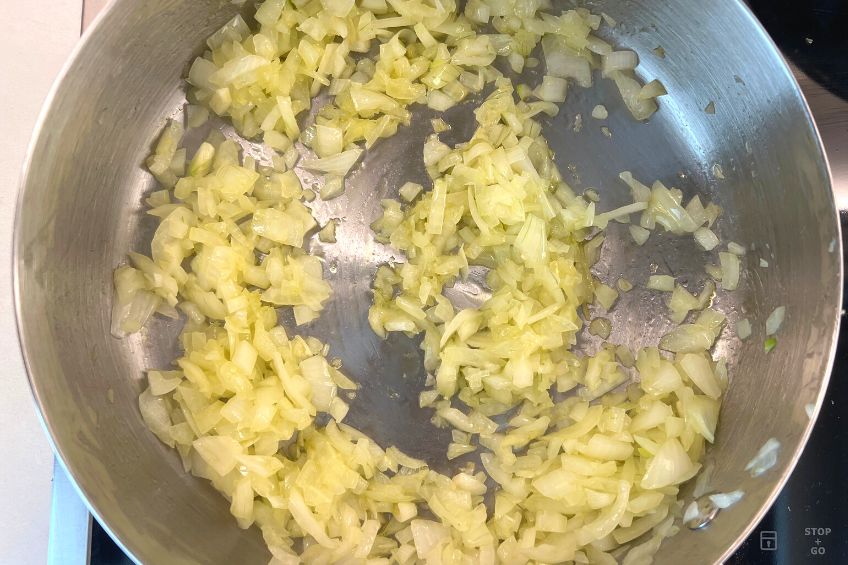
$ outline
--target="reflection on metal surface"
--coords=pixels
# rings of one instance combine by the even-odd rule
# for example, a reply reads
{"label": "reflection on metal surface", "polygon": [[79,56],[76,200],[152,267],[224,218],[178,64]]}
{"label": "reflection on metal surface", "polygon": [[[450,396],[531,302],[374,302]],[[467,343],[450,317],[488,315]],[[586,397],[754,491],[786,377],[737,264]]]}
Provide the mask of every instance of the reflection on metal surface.
{"label": "reflection on metal surface", "polygon": [[796,65],[790,62],[790,67],[795,75],[804,94],[813,115],[827,154],[832,174],[833,188],[837,205],[840,210],[848,210],[848,99],[843,98],[819,84],[812,79]]}
{"label": "reflection on metal surface", "polygon": [[50,528],[48,547],[48,565],[89,565],[89,560],[92,520],[87,508],[60,463],[56,462],[54,466]]}
{"label": "reflection on metal surface", "polygon": [[107,3],[110,0],[83,0],[82,23],[81,29],[84,31],[93,21],[97,15]]}

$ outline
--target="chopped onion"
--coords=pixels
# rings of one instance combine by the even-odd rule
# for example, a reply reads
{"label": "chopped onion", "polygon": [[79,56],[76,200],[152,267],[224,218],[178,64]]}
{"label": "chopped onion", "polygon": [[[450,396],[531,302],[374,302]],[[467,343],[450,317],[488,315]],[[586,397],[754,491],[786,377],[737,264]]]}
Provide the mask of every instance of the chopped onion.
{"label": "chopped onion", "polygon": [[635,52],[627,50],[622,51],[615,51],[603,57],[602,64],[602,69],[606,74],[612,71],[631,70],[635,69],[638,64],[638,57]]}
{"label": "chopped onion", "polygon": [[785,315],[785,306],[779,306],[773,310],[767,319],[765,324],[766,330],[766,335],[769,336],[776,334],[782,325]]}
{"label": "chopped onion", "polygon": [[687,506],[683,516],[682,521],[686,524],[695,520],[700,516],[700,509],[698,505],[697,501],[693,501]]}
{"label": "chopped onion", "polygon": [[675,353],[685,353],[706,351],[710,349],[719,335],[724,323],[724,316],[714,310],[706,309],[700,315],[694,324],[682,324],[664,336],[660,342],[660,348]]}
{"label": "chopped onion", "polygon": [[545,75],[541,83],[534,92],[537,97],[541,100],[549,102],[561,103],[565,101],[568,83],[564,78],[551,75]]}
{"label": "chopped onion", "polygon": [[604,120],[608,118],[608,112],[605,106],[601,105],[596,105],[593,109],[591,113],[592,117],[600,120]]}
{"label": "chopped onion", "polygon": [[721,390],[714,374],[710,361],[705,355],[692,353],[685,353],[679,358],[678,362],[684,373],[696,386],[708,396],[714,399],[718,398],[721,394]]}
{"label": "chopped onion", "polygon": [[735,242],[729,242],[727,247],[729,252],[739,256],[745,255],[746,251],[745,247]]}
{"label": "chopped onion", "polygon": [[608,76],[614,80],[619,91],[628,109],[635,119],[640,120],[646,120],[657,111],[658,107],[654,99],[641,99],[639,95],[642,89],[642,85],[632,76],[627,71],[609,70],[607,72]]}
{"label": "chopped onion", "polygon": [[607,212],[595,215],[594,225],[604,229],[610,220],[619,220],[628,218],[630,214],[639,212],[645,210],[648,205],[644,202],[638,202]]}
{"label": "chopped onion", "polygon": [[187,120],[186,118],[187,123],[190,128],[197,128],[205,124],[209,117],[209,112],[204,106],[188,105],[186,108]]}
{"label": "chopped onion", "polygon": [[636,244],[641,246],[646,242],[650,235],[650,231],[644,228],[634,225],[628,226],[628,228],[632,238]]}
{"label": "chopped onion", "polygon": [[[725,317],[707,308],[716,287],[709,281],[697,297],[670,282],[670,304],[675,320],[701,309],[694,324],[683,324],[660,341],[664,349],[680,354],[605,344],[591,356],[571,352],[593,299],[601,308],[612,309],[619,292],[593,278],[609,222],[641,218],[627,229],[640,246],[657,224],[676,235],[714,224],[721,209],[694,198],[684,207],[680,191],[657,182],[650,189],[623,172],[634,203],[596,214],[597,190],[578,196],[565,184],[542,132],[541,117],[556,115],[567,94],[568,79],[588,88],[599,60],[636,119],[648,119],[665,90],[657,80],[643,86],[634,73],[636,53],[616,49],[592,33],[608,18],[583,9],[546,13],[547,3],[468,0],[462,16],[452,2],[342,0],[321,6],[266,0],[257,6],[254,30],[238,15],[208,40],[209,51],[191,65],[188,124],[199,125],[206,109],[228,118],[237,132],[276,151],[269,168],[214,133],[189,159],[180,123],[169,122],[147,165],[162,187],[147,199],[159,221],[149,257],[132,253],[132,265],[116,270],[112,329],[118,336],[140,330],[153,314],[187,316],[175,371],[148,373],[149,388],[138,398],[143,419],[160,440],[177,449],[186,468],[224,493],[241,528],[257,523],[276,562],[414,561],[614,563],[626,550],[619,547],[645,535],[648,540],[627,550],[624,563],[648,562],[664,538],[675,533],[676,485],[696,474],[706,441],[713,441],[727,369],[706,354],[720,332]],[[384,450],[364,434],[341,423],[351,408],[338,392],[357,388],[321,341],[278,327],[276,307],[290,307],[297,326],[315,321],[332,294],[320,258],[306,253],[313,233],[324,243],[336,241],[336,220],[322,216],[322,229],[303,202],[314,201],[315,190],[300,185],[301,169],[323,175],[322,200],[342,195],[345,177],[370,147],[409,125],[415,103],[444,112],[485,89],[492,93],[475,109],[476,132],[452,148],[433,135],[424,145],[423,160],[431,183],[400,185],[400,201],[383,200],[383,214],[373,225],[378,242],[392,246],[402,261],[376,269],[368,321],[379,336],[398,331],[420,336],[427,379],[418,404],[432,408],[434,425],[452,427],[449,460],[482,449],[480,471],[468,466],[449,477],[391,446]],[[478,305],[458,308],[448,299],[448,288],[485,266],[488,292]],[[531,55],[540,42],[547,69],[533,101],[528,87],[517,87],[495,67],[499,56],[516,72],[539,65]],[[588,330],[607,340],[612,322],[595,317]],[[632,366],[639,374],[639,386],[617,393]],[[489,479],[498,484],[491,512],[484,503]],[[324,91],[331,97],[313,114],[313,97]],[[549,396],[553,388],[574,397],[556,404]],[[434,133],[449,131],[445,120],[431,120]],[[295,169],[303,146],[314,151]],[[592,117],[607,119],[608,111],[598,105]],[[618,278],[617,288],[626,293],[633,285]]]}
{"label": "chopped onion", "polygon": [[712,479],[712,475],[715,469],[715,465],[712,461],[708,461],[698,475],[691,495],[697,499],[701,497],[709,491],[712,490],[710,486]]}
{"label": "chopped onion", "polygon": [[738,490],[727,493],[717,493],[709,496],[710,501],[717,507],[721,509],[726,509],[736,503],[744,497],[744,491]]}
{"label": "chopped onion", "polygon": [[809,403],[805,405],[805,413],[807,414],[808,418],[812,420],[813,416],[814,416],[815,412],[816,405],[813,403]]}
{"label": "chopped onion", "polygon": [[740,339],[744,340],[748,338],[752,333],[752,327],[750,322],[747,318],[737,321],[736,326],[737,334]]}
{"label": "chopped onion", "polygon": [[710,264],[705,264],[705,272],[712,278],[717,281],[722,281],[722,271],[721,267],[716,265]]}
{"label": "chopped onion", "polygon": [[[313,148],[319,157],[323,159],[341,153],[343,148],[343,133],[341,128],[319,124],[315,126],[316,130],[315,137],[313,143]],[[305,167],[309,168],[305,163]]]}
{"label": "chopped onion", "polygon": [[659,80],[655,79],[645,85],[640,91],[638,97],[643,100],[656,98],[658,97],[667,95],[668,93],[663,84]]}
{"label": "chopped onion", "polygon": [[694,233],[694,238],[703,249],[707,251],[710,251],[719,245],[719,240],[713,231],[706,227],[699,227]]}
{"label": "chopped onion", "polygon": [[752,459],[748,463],[744,469],[750,472],[751,477],[758,477],[770,469],[776,464],[780,445],[779,441],[774,438],[770,438],[763,445]]}
{"label": "chopped onion", "polygon": [[672,292],[675,287],[675,278],[669,275],[650,275],[647,285],[647,288],[665,292]]}
{"label": "chopped onion", "polygon": [[606,310],[609,311],[612,307],[618,297],[618,292],[614,289],[604,284],[597,284],[595,287],[595,297],[599,305]]}
{"label": "chopped onion", "polygon": [[673,437],[664,442],[656,453],[649,461],[643,478],[640,483],[642,489],[656,489],[678,484],[687,480],[696,474],[701,465],[694,465],[678,440]]}
{"label": "chopped onion", "polygon": [[726,290],[731,291],[737,288],[740,275],[740,261],[737,255],[727,252],[720,252],[719,256],[721,264],[721,279],[722,287]]}
{"label": "chopped onion", "polygon": [[359,159],[362,153],[361,149],[358,148],[345,151],[329,157],[314,159],[305,159],[301,162],[300,166],[307,170],[341,176],[345,176]]}
{"label": "chopped onion", "polygon": [[339,196],[344,193],[344,177],[339,175],[329,175],[324,179],[324,183],[319,193],[322,200],[330,200]]}
{"label": "chopped onion", "polygon": [[424,188],[419,184],[410,182],[406,182],[399,190],[399,195],[407,202],[412,202],[421,192]]}
{"label": "chopped onion", "polygon": [[591,68],[588,60],[575,55],[571,55],[564,51],[553,51],[545,54],[546,69],[548,74],[557,77],[574,79],[580,87],[588,88],[592,85],[591,72]]}
{"label": "chopped onion", "polygon": [[336,243],[336,227],[337,225],[336,220],[330,220],[318,233],[319,240],[325,243]]}
{"label": "chopped onion", "polygon": [[608,338],[611,332],[611,321],[605,318],[594,318],[589,326],[589,332],[593,335],[606,339]]}

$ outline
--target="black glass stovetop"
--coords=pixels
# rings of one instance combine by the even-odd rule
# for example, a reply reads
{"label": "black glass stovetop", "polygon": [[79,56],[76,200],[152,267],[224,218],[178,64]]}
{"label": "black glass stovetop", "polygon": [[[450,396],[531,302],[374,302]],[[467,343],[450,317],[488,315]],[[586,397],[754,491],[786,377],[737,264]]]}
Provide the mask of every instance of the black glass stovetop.
{"label": "black glass stovetop", "polygon": [[[836,360],[827,396],[812,435],[794,472],[774,505],[752,534],[726,563],[732,565],[848,564],[848,432],[848,421],[842,420],[842,413],[848,403],[848,324],[844,323],[840,334]],[[788,59],[823,87],[847,101],[845,107],[848,114],[848,0],[747,0],[749,4]],[[93,522],[90,550],[90,565],[123,565],[132,563],[121,551],[98,524]],[[848,230],[848,213],[842,212],[843,234]],[[848,239],[843,235],[843,242],[848,249]]]}

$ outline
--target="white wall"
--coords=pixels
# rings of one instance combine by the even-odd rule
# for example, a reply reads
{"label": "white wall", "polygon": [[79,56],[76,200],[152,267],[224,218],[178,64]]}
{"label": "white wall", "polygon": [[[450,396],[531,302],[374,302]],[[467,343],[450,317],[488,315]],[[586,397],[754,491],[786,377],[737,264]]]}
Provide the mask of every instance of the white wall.
{"label": "white wall", "polygon": [[19,173],[29,138],[40,108],[53,80],[79,38],[82,0],[0,0],[0,21],[4,25],[0,37],[0,501],[0,563],[14,565],[44,564],[46,559],[52,471],[52,453],[37,416],[19,352],[15,327],[10,276],[12,228]]}

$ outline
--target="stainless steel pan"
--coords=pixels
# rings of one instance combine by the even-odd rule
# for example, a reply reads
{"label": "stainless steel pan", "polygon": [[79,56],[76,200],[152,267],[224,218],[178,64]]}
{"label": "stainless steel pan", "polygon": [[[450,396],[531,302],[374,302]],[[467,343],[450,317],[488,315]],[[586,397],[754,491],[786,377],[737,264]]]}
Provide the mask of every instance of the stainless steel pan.
{"label": "stainless steel pan", "polygon": [[[714,487],[719,490],[743,489],[747,496],[701,531],[685,530],[663,545],[659,563],[712,562],[726,558],[770,505],[800,454],[812,426],[804,406],[820,403],[833,357],[841,302],[841,243],[825,157],[804,100],[777,49],[742,3],[735,0],[611,0],[594,4],[623,24],[614,29],[614,41],[640,53],[644,75],[661,79],[671,93],[648,124],[634,123],[604,80],[588,93],[574,89],[565,109],[545,130],[562,168],[580,188],[597,187],[605,207],[624,203],[627,189],[615,179],[621,170],[704,195],[725,208],[719,235],[753,247],[740,290],[719,300],[732,319],[717,350],[731,359],[732,381],[722,412],[717,441],[707,457],[715,463]],[[157,320],[147,330],[122,341],[110,337],[111,273],[131,249],[146,249],[153,222],[142,214],[142,197],[154,184],[141,165],[165,119],[182,107],[187,63],[202,50],[204,40],[238,9],[228,0],[117,0],[107,8],[76,51],[48,100],[28,155],[17,215],[14,273],[20,335],[34,393],[57,452],[99,519],[137,560],[148,563],[265,563],[269,557],[257,531],[239,531],[225,501],[207,484],[184,473],[177,456],[146,430],[135,403],[147,368],[164,367],[174,358],[178,324]],[[391,443],[442,466],[447,436],[432,429],[414,399],[423,382],[416,343],[396,337],[380,342],[366,326],[370,275],[388,253],[373,242],[368,225],[377,213],[379,197],[397,190],[398,182],[422,174],[417,155],[426,130],[423,112],[412,127],[374,148],[342,198],[315,207],[318,217],[343,216],[338,245],[323,248],[335,299],[311,331],[327,341],[362,388],[350,420],[385,444]],[[607,242],[599,273],[643,282],[652,268],[695,279],[707,258],[689,238],[654,237],[646,248],[635,248],[618,232]],[[617,306],[616,340],[652,345],[668,327],[659,300],[636,288]],[[742,469],[756,451],[771,436],[782,442],[777,466],[755,480]],[[777,305],[786,305],[788,314],[777,348],[767,355],[762,348],[762,322]],[[732,322],[743,315],[755,322],[755,338],[743,343],[733,336]],[[598,101],[610,108],[610,139],[588,115]],[[477,290],[472,283],[456,292],[473,300]],[[574,132],[574,116],[584,116],[582,132]],[[651,54],[657,45],[665,48],[665,60]],[[462,108],[452,118],[462,124]],[[703,112],[713,101],[715,114]]]}

